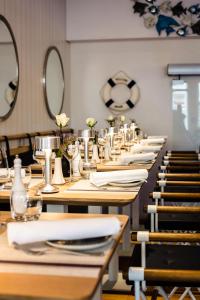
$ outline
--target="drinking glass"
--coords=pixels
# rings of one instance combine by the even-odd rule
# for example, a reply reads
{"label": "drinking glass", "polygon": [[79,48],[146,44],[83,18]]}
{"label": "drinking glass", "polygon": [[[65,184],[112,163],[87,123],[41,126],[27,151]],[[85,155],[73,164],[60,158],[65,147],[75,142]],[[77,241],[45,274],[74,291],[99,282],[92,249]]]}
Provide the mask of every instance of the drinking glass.
{"label": "drinking glass", "polygon": [[100,138],[99,136],[98,140],[99,150],[100,163],[102,164],[104,157],[104,147],[106,143],[106,140],[104,138]]}
{"label": "drinking glass", "polygon": [[44,178],[44,173],[45,159],[45,155],[43,151],[39,151],[35,149],[34,148],[33,155],[33,159],[37,162],[39,166],[41,166],[42,177]]}
{"label": "drinking glass", "polygon": [[33,196],[28,194],[27,194],[26,211],[25,216],[25,220],[27,221],[38,220],[41,214],[42,210],[42,205],[43,201],[41,193],[36,193],[38,194]]}
{"label": "drinking glass", "polygon": [[74,180],[72,172],[72,161],[78,154],[76,145],[72,144],[69,144],[66,148],[65,153],[66,151],[66,156],[69,162],[70,174],[69,178],[69,182],[73,181]]}
{"label": "drinking glass", "polygon": [[97,170],[97,168],[96,161],[90,161],[92,160],[88,161],[90,160],[86,161],[83,161],[81,167],[81,174],[85,179],[89,179],[90,177],[90,173],[92,172],[96,172]]}

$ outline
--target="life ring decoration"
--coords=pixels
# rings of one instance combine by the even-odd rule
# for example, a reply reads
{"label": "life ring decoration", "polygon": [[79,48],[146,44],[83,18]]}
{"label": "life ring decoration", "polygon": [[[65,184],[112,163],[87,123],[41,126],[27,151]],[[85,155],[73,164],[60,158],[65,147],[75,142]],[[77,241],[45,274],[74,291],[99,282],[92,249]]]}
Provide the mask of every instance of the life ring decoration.
{"label": "life ring decoration", "polygon": [[14,79],[8,83],[8,87],[6,88],[5,95],[5,99],[9,106],[12,107],[14,103],[16,91],[17,89],[17,83],[18,85],[17,79]]}
{"label": "life ring decoration", "polygon": [[[138,86],[135,81],[122,71],[116,73],[113,77],[109,78],[104,86],[102,87],[101,92],[101,96],[107,108],[108,108],[117,112],[117,111],[121,112],[126,110],[133,109],[137,102],[138,102],[140,95],[140,91]],[[116,103],[115,99],[113,99],[112,94],[112,89],[118,85],[125,85],[129,91],[129,96],[126,100],[121,103]]]}

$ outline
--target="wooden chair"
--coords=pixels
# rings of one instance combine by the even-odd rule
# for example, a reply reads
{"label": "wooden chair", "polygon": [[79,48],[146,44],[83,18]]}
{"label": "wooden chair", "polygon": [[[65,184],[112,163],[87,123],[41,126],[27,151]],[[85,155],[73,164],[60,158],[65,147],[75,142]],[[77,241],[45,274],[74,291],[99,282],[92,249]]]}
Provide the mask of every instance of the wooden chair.
{"label": "wooden chair", "polygon": [[196,173],[192,172],[194,173],[189,173],[189,174],[185,172],[186,173],[160,173],[162,172],[158,173],[158,179],[164,180],[177,181],[200,181],[200,173]]}
{"label": "wooden chair", "polygon": [[174,159],[170,159],[168,160],[164,160],[163,163],[165,166],[200,166],[200,161],[198,160],[180,160]]}
{"label": "wooden chair", "polygon": [[180,154],[176,154],[178,155],[165,155],[163,158],[163,160],[170,160],[168,161],[173,160],[193,160],[197,161],[196,160],[198,161],[200,157],[200,155],[198,154],[186,155]]}
{"label": "wooden chair", "polygon": [[158,180],[156,183],[155,189],[156,191],[167,192],[200,192],[200,182],[198,181],[176,181],[170,180],[164,179],[166,180]]}
{"label": "wooden chair", "polygon": [[[156,292],[154,295],[154,300],[159,293],[165,300],[170,299],[177,291],[178,287],[182,287],[182,296],[178,299],[183,299],[187,294],[195,300],[191,287],[196,287],[198,292],[200,291],[199,287],[200,285],[200,263],[199,256],[200,248],[199,244],[200,240],[200,233],[184,233],[180,234],[176,233],[161,233],[137,232],[137,234],[133,233],[131,237],[132,241],[136,244],[134,248],[132,256],[129,263],[128,273],[123,275],[128,285],[135,285],[132,289],[135,294],[135,300],[146,299],[145,294],[149,287],[153,287]],[[166,287],[170,288],[170,292],[166,292]]]}
{"label": "wooden chair", "polygon": [[172,151],[168,150],[167,152],[166,150],[166,155],[171,156],[180,156],[178,155],[183,156],[193,156],[198,155],[199,151]]}
{"label": "wooden chair", "polygon": [[171,166],[173,165],[163,166],[164,165],[160,166],[160,168],[161,172],[174,173],[199,173],[200,169],[200,167],[197,165],[192,166],[190,165],[175,165]]}
{"label": "wooden chair", "polygon": [[200,207],[198,206],[170,206],[152,205],[148,205],[145,209],[150,216],[150,225],[146,226],[148,229],[149,227],[151,232],[166,231],[170,231],[168,230],[175,231],[173,230],[180,231],[191,231],[200,232]]}
{"label": "wooden chair", "polygon": [[[0,143],[3,148],[6,149],[6,153],[8,161],[9,167],[13,167],[13,161],[16,155],[20,155],[18,156],[22,159],[22,163],[25,167],[26,166],[35,162],[34,161],[32,157],[33,153],[33,143],[32,139],[39,135],[43,136],[50,135],[58,135],[59,133],[58,131],[50,130],[51,131],[46,131],[27,133],[18,134],[6,136],[0,136]],[[72,134],[74,130],[70,129],[67,129],[63,132],[67,134]]]}

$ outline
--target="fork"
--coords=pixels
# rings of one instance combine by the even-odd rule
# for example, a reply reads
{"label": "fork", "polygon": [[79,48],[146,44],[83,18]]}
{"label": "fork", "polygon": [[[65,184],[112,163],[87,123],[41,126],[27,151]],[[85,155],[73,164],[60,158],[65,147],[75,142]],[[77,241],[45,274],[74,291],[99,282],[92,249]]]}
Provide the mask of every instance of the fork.
{"label": "fork", "polygon": [[[29,248],[31,247],[27,244],[18,244],[17,242],[13,242],[14,249],[23,251],[24,253],[36,256],[40,256],[46,254],[50,250],[51,252],[51,248],[47,248],[40,250]],[[104,251],[98,252],[85,252],[77,251],[62,249],[55,249],[59,251],[64,251],[64,253],[73,255],[82,256],[92,255],[95,256],[102,256],[104,255]]]}
{"label": "fork", "polygon": [[18,250],[22,250],[24,253],[38,256],[43,255],[46,253],[47,249],[42,250],[32,249],[29,247],[30,246],[18,244],[17,242],[13,242],[12,244],[14,247],[14,249]]}

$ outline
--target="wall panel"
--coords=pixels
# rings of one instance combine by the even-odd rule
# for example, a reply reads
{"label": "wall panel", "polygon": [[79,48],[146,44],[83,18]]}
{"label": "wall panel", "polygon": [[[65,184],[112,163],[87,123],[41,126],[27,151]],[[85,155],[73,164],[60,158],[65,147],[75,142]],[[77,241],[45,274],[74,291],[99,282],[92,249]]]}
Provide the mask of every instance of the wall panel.
{"label": "wall panel", "polygon": [[44,100],[42,80],[43,74],[43,65],[46,51],[49,46],[57,46],[61,53],[64,66],[66,89],[64,106],[63,110],[69,115],[69,82],[67,82],[69,75],[69,60],[69,47],[65,40],[65,0],[0,0],[0,14],[4,15],[10,23],[15,36],[18,49],[20,68],[20,79],[18,97],[15,107],[11,115],[7,120],[0,123],[0,133],[1,135],[25,132],[45,130],[56,128],[54,122],[48,115]]}

